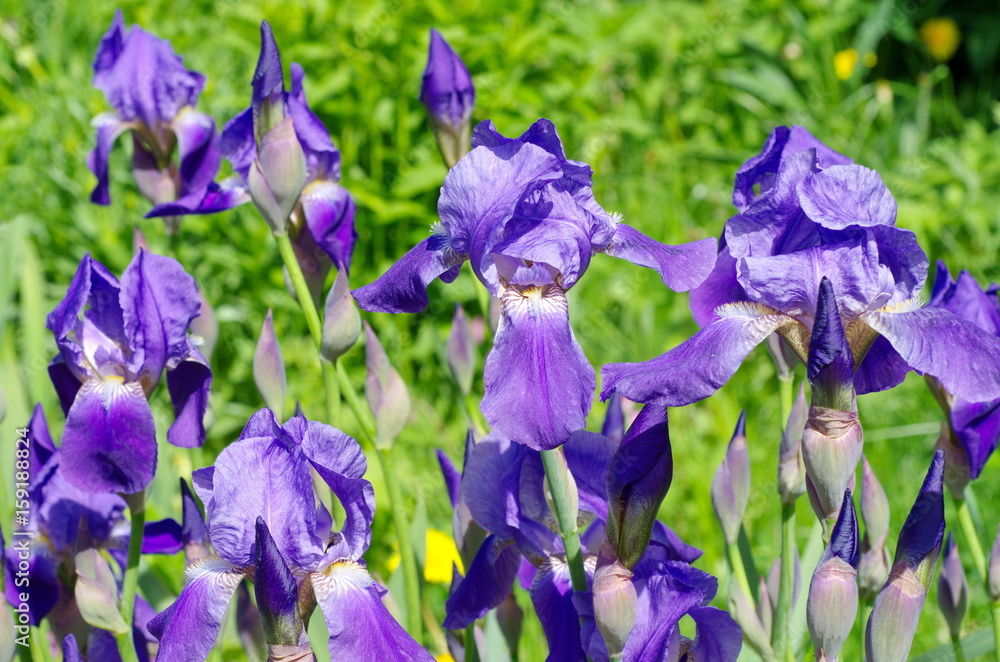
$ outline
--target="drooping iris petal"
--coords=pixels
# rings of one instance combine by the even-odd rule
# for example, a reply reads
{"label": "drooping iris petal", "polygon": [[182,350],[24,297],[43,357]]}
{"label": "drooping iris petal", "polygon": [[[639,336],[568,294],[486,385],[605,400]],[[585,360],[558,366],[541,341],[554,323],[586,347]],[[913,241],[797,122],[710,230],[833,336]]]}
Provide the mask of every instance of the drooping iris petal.
{"label": "drooping iris petal", "polygon": [[160,642],[157,654],[158,659],[170,660],[178,662],[203,662],[213,647],[232,596],[245,574],[241,569],[215,557],[209,557],[190,567],[187,572],[188,581],[175,602],[148,623],[147,628]]}
{"label": "drooping iris petal", "polygon": [[[284,557],[295,567],[315,567],[321,557],[323,542],[315,534],[315,500],[308,462],[304,455],[272,437],[256,437],[243,439],[227,447],[218,457],[214,466],[213,487],[208,508],[208,520],[212,543],[220,557],[238,566],[247,566],[253,563],[253,546],[256,535],[253,518],[263,516]],[[206,500],[199,488],[199,495]]]}
{"label": "drooping iris petal", "polygon": [[354,228],[355,204],[353,198],[343,186],[328,180],[318,180],[306,186],[300,198],[304,213],[308,231],[318,247],[322,249],[334,264],[346,269],[349,268],[357,234]]}
{"label": "drooping iris petal", "polygon": [[205,190],[195,190],[173,202],[169,202],[156,205],[146,214],[144,218],[154,218],[166,216],[179,216],[189,214],[211,214],[230,209],[250,201],[249,191],[240,176],[232,176],[217,183],[212,181]]}
{"label": "drooping iris petal", "polygon": [[63,413],[67,414],[74,401],[82,383],[76,376],[70,366],[64,360],[60,354],[48,365],[48,373],[58,397]]}
{"label": "drooping iris petal", "polygon": [[537,450],[549,449],[563,444],[575,430],[583,428],[592,403],[595,380],[594,370],[580,348],[570,327],[566,295],[557,285],[540,288],[527,288],[524,292],[512,287],[505,292],[499,329],[484,367],[485,394],[482,403],[482,410],[488,422],[499,433]]}
{"label": "drooping iris petal", "polygon": [[509,541],[502,541],[495,535],[490,535],[482,543],[465,576],[457,586],[453,588],[446,602],[447,616],[442,626],[452,631],[465,628],[484,616],[489,610],[498,606],[510,593],[520,565],[521,556],[517,548]]}
{"label": "drooping iris petal", "polygon": [[92,494],[78,489],[67,481],[60,463],[65,456],[60,450],[33,478],[32,494],[39,528],[44,531],[52,547],[57,553],[73,549],[76,543],[81,519],[85,522],[94,540],[105,541],[112,537],[113,527],[122,520],[125,504],[122,498],[115,494]]}
{"label": "drooping iris petal", "polygon": [[168,389],[175,414],[175,419],[168,430],[167,439],[172,445],[184,448],[200,447],[205,438],[204,420],[208,405],[212,374],[207,362],[196,349],[192,348],[187,360],[181,361],[174,369],[167,371],[166,380]]}
{"label": "drooping iris petal", "polygon": [[367,468],[365,456],[359,444],[352,438],[331,426],[298,417],[289,422],[286,428],[306,422],[300,442],[303,453],[340,501],[346,513],[338,544],[327,550],[327,555],[336,558],[360,559],[371,543],[371,524],[375,511],[375,499],[372,484],[363,477]]}
{"label": "drooping iris petal", "polygon": [[997,296],[997,289],[995,285],[984,291],[968,271],[962,270],[957,280],[953,280],[946,266],[942,261],[938,261],[936,277],[928,307],[939,307],[947,309],[958,316],[995,335],[1000,335],[1000,300]]}
{"label": "drooping iris petal", "polygon": [[748,304],[730,304],[719,309],[720,319],[710,324],[682,344],[657,358],[641,363],[606,364],[602,369],[602,399],[607,397],[615,390],[633,401],[670,406],[683,406],[707,397],[716,391],[734,374],[745,357],[770,334],[786,325],[796,324],[790,317],[765,307]]}
{"label": "drooping iris petal", "polygon": [[94,118],[92,125],[98,130],[94,150],[88,155],[87,166],[93,172],[98,182],[91,194],[90,201],[95,204],[104,205],[110,204],[109,180],[109,168],[108,163],[111,151],[117,138],[123,133],[133,127],[133,123],[120,119],[115,113],[103,113]]}
{"label": "drooping iris petal", "polygon": [[667,658],[671,638],[681,617],[693,609],[700,606],[705,598],[702,592],[673,573],[673,564],[664,564],[654,573],[647,576],[636,575],[635,581],[638,599],[637,608],[638,619],[625,646],[623,658],[635,662],[654,662]]}
{"label": "drooping iris petal", "polygon": [[936,377],[951,394],[972,402],[982,402],[1000,397],[1000,339],[944,310],[933,308],[923,308],[904,312],[874,311],[863,316],[864,321],[888,340],[899,354],[913,369]]}
{"label": "drooping iris petal", "polygon": [[549,650],[548,662],[577,662],[586,659],[581,642],[580,620],[573,603],[573,591],[568,567],[565,562],[551,560],[541,566],[532,583],[530,590],[531,599],[545,634]]}
{"label": "drooping iris petal", "polygon": [[952,404],[950,415],[951,423],[957,437],[969,459],[969,469],[971,478],[978,478],[986,462],[997,447],[1000,436],[1000,399],[986,402],[971,403],[956,397]]}
{"label": "drooping iris petal", "polygon": [[911,368],[903,359],[886,338],[880,335],[874,342],[858,367],[854,377],[854,384],[855,390],[858,395],[886,390],[894,387],[901,383]]}
{"label": "drooping iris petal", "polygon": [[734,662],[738,659],[742,646],[742,633],[740,627],[727,612],[713,607],[697,607],[690,610],[688,614],[695,622],[697,626],[697,634],[688,654],[693,660],[709,662]]}
{"label": "drooping iris petal", "polygon": [[166,554],[171,555],[179,552],[183,548],[182,531],[181,524],[170,518],[146,523],[144,527],[142,554]]}
{"label": "drooping iris petal", "polygon": [[353,562],[333,565],[326,574],[311,573],[309,577],[329,632],[329,651],[332,660],[356,660],[360,662],[375,662],[392,659],[402,662],[433,662],[433,658],[395,621],[382,602],[375,582],[364,568]]}
{"label": "drooping iris petal", "polygon": [[523,446],[496,435],[489,435],[477,444],[468,455],[462,476],[461,493],[475,521],[485,529],[503,539],[511,539],[518,524],[520,479],[521,464],[527,452]]}
{"label": "drooping iris petal", "polygon": [[894,225],[896,217],[896,203],[877,172],[859,165],[837,165],[807,176],[798,186],[799,200],[804,212],[815,222],[829,229],[840,230],[852,225],[868,226],[877,225]]}
{"label": "drooping iris petal", "polygon": [[[23,588],[16,585],[18,575],[26,580],[31,590],[27,592],[27,616],[29,625],[38,626],[48,616],[66,590],[59,578],[58,561],[43,553],[41,549],[34,549],[28,538],[15,537],[5,551],[3,556],[5,577],[4,594],[8,603],[14,607],[20,607],[23,603],[21,599]],[[24,564],[28,567],[25,573]]]}
{"label": "drooping iris petal", "polygon": [[179,198],[195,192],[204,192],[212,182],[218,170],[221,159],[216,133],[214,120],[209,115],[185,107],[171,124],[177,139],[179,166],[178,170],[181,182]]}
{"label": "drooping iris petal", "polygon": [[[130,367],[142,379],[157,382],[164,367],[172,367],[189,356],[192,347],[186,333],[191,320],[199,315],[200,302],[194,280],[177,261],[171,258],[140,251],[122,274],[122,306],[125,332],[132,352]],[[149,392],[151,386],[144,384]]]}
{"label": "drooping iris petal", "polygon": [[448,244],[448,238],[440,234],[436,234],[420,242],[395,263],[389,270],[374,282],[353,291],[353,295],[362,308],[369,311],[397,313],[418,312],[426,308],[429,301],[426,290],[431,281],[460,266],[464,260]]}
{"label": "drooping iris petal", "polygon": [[141,491],[152,480],[156,466],[156,451],[155,422],[140,383],[90,378],[83,384],[67,416],[60,450],[63,475],[69,483],[86,492],[116,492],[129,494]]}
{"label": "drooping iris petal", "polygon": [[703,552],[699,549],[685,542],[671,529],[657,519],[654,524],[650,542],[662,545],[666,558],[672,561],[680,561],[686,563],[692,563],[702,556]]}
{"label": "drooping iris petal", "polygon": [[603,251],[608,254],[657,271],[666,286],[675,292],[684,292],[701,285],[712,271],[713,259],[716,253],[716,244],[714,239],[704,239],[680,246],[668,246],[656,241],[623,223],[617,223],[610,246]]}

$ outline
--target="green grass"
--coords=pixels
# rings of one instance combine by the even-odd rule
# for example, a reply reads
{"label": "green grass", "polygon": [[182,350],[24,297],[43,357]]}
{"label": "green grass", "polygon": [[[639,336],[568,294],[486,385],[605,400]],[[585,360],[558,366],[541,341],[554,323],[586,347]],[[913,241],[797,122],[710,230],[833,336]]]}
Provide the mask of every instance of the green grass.
{"label": "green grass", "polygon": [[[932,63],[913,32],[941,3],[909,4],[811,1],[614,3],[610,1],[472,2],[271,2],[123,1],[125,19],[170,40],[187,64],[209,78],[198,106],[223,123],[248,104],[261,18],[271,22],[285,61],[304,65],[306,94],[343,154],[344,183],[357,199],[359,241],[350,279],[355,287],[370,282],[428,232],[444,172],[418,95],[429,26],[438,27],[467,62],[478,90],[474,120],[492,119],[503,134],[517,135],[539,116],[555,121],[569,157],[589,162],[595,169],[595,194],[604,207],[656,239],[672,244],[718,235],[729,215],[733,173],[777,124],[802,123],[828,145],[879,171],[899,203],[898,225],[914,230],[928,256],[971,271],[981,282],[1000,278],[996,257],[1000,248],[1000,109],[982,30],[992,17],[955,15],[966,35],[956,59],[944,65]],[[0,379],[7,400],[6,440],[41,400],[57,433],[63,420],[44,368],[56,351],[43,317],[60,300],[85,250],[119,274],[130,260],[133,226],[139,225],[155,250],[168,251],[162,223],[141,218],[149,207],[132,182],[125,139],[112,156],[112,206],[101,208],[86,201],[94,181],[85,164],[94,139],[89,120],[108,106],[90,83],[92,55],[116,8],[109,2],[0,0]],[[323,411],[322,385],[303,318],[283,287],[279,257],[267,228],[249,205],[228,213],[184,219],[177,257],[196,278],[220,319],[220,341],[213,360],[212,424],[205,450],[194,454],[162,445],[151,516],[179,515],[176,478],[210,462],[262,403],[253,386],[250,360],[266,309],[272,308],[290,377],[288,408],[295,399],[315,418]],[[710,399],[670,413],[676,475],[660,516],[683,537],[707,551],[699,567],[724,577],[724,555],[707,485],[742,407],[747,409],[754,482],[746,524],[758,567],[767,569],[779,550],[779,509],[774,486],[780,428],[776,382],[765,350],[754,352],[733,380]],[[480,315],[473,275],[466,270],[453,285],[432,284],[428,311],[415,315],[366,314],[411,390],[414,415],[396,445],[409,510],[423,503],[430,525],[449,532],[451,515],[432,451],[439,446],[460,459],[465,419],[442,352],[455,301]],[[693,334],[686,296],[668,292],[653,272],[602,255],[570,294],[573,327],[592,364],[649,359]],[[912,375],[900,388],[860,399],[869,459],[891,497],[893,531],[898,531],[931,457],[940,412],[920,378]],[[180,585],[176,560],[150,560],[142,584],[161,608]],[[993,458],[976,487],[989,537],[997,521],[999,460]],[[927,651],[949,640],[932,591],[912,651]],[[879,63],[843,82],[834,76],[833,54],[848,47],[878,54]],[[395,542],[385,501],[381,499],[369,564],[380,574]],[[545,641],[529,615],[521,660],[543,659]],[[988,625],[984,597],[973,589],[968,633]],[[357,347],[344,358],[355,383],[361,385],[364,353]],[[814,516],[804,502],[799,506],[799,544],[804,545]],[[169,423],[166,395],[159,392],[153,402],[161,432]],[[444,590],[429,592],[439,620],[443,614]],[[13,454],[4,452],[0,470],[6,481]],[[596,405],[590,427],[599,427],[604,405]],[[372,470],[377,495],[385,494],[377,468]],[[844,659],[858,659],[853,640]],[[357,428],[345,414],[345,431]]]}

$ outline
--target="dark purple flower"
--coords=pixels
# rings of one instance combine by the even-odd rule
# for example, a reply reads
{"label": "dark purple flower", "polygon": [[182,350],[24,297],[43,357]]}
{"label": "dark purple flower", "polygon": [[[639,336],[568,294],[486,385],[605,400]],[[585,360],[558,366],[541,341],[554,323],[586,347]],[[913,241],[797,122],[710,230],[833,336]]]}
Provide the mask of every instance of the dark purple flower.
{"label": "dark purple flower", "polygon": [[602,371],[605,398],[615,389],[632,400],[676,407],[705,398],[723,385],[735,372],[748,352],[776,332],[806,361],[822,278],[829,278],[855,363],[854,385],[858,394],[896,386],[910,369],[936,376],[954,394],[977,401],[1000,396],[1000,340],[943,309],[921,308],[917,296],[926,278],[927,260],[911,232],[895,226],[896,204],[876,172],[859,165],[843,164],[844,159],[801,130],[791,132],[782,126],[773,133],[762,154],[746,164],[737,179],[735,201],[741,212],[727,221],[722,249],[712,274],[692,297],[696,320],[706,325],[698,334],[660,357],[638,364],[608,364]]}
{"label": "dark purple flower", "polygon": [[[279,557],[296,580],[300,595],[314,594],[316,603],[299,606],[303,610],[319,605],[330,633],[329,648],[332,659],[381,659],[403,654],[416,661],[433,659],[394,620],[381,601],[382,590],[366,570],[362,556],[370,544],[375,502],[371,484],[363,478],[367,466],[364,455],[356,441],[334,428],[296,416],[280,427],[270,410],[262,409],[251,418],[238,440],[220,453],[214,466],[194,472],[195,489],[206,505],[209,534],[217,556],[209,556],[188,569],[188,582],[175,602],[150,623],[149,629],[160,641],[159,656],[180,662],[203,660],[213,645],[227,607],[242,578],[270,577],[267,581],[284,583],[288,576],[275,567],[257,567],[257,563],[276,564]],[[314,492],[311,474],[314,469],[342,503],[346,514],[341,531],[332,532],[332,518]],[[275,547],[264,554],[257,548],[258,532],[257,517],[266,526]],[[290,589],[278,591],[271,611],[287,613],[285,602]]]}
{"label": "dark purple flower", "polygon": [[552,122],[538,119],[520,138],[509,139],[497,132],[490,121],[480,123],[472,134],[473,149],[447,174],[437,209],[442,221],[432,229],[432,235],[407,253],[377,281],[353,292],[365,310],[397,313],[422,311],[428,303],[427,286],[437,277],[448,283],[455,279],[463,262],[469,260],[476,276],[501,303],[501,317],[495,341],[484,367],[485,393],[481,408],[495,432],[536,449],[551,449],[565,442],[572,432],[583,427],[594,396],[595,374],[570,329],[566,291],[584,274],[594,253],[605,253],[656,269],[670,288],[683,291],[699,284],[707,273],[713,243],[711,239],[676,247],[662,245],[620,222],[597,204],[591,190],[591,168],[584,163],[568,160]]}
{"label": "dark purple flower", "polygon": [[[94,85],[103,92],[115,111],[98,115],[94,121],[97,131],[97,143],[88,160],[88,165],[99,181],[91,196],[91,202],[106,205],[110,202],[108,187],[108,158],[116,138],[125,131],[131,131],[133,139],[133,170],[141,192],[155,204],[204,195],[218,170],[220,156],[214,122],[209,115],[192,110],[206,81],[201,74],[186,69],[167,41],[158,38],[135,25],[126,31],[120,9],[99,46],[94,63]],[[177,164],[172,160],[175,148],[178,154]]]}
{"label": "dark purple flower", "polygon": [[[309,108],[303,87],[304,71],[297,63],[291,63],[291,88],[285,91],[279,52],[269,25],[265,21],[261,27],[262,47],[254,78],[252,104],[228,122],[223,128],[220,140],[221,151],[231,163],[237,175],[211,186],[200,196],[188,196],[172,204],[157,205],[146,217],[186,214],[211,214],[240,205],[251,200],[251,181],[254,171],[266,179],[283,218],[268,219],[282,228],[290,212],[289,232],[301,267],[316,297],[331,267],[349,269],[356,236],[354,229],[355,203],[347,190],[340,185],[340,153],[333,144],[323,123]],[[305,187],[293,196],[284,194],[285,186],[278,182],[289,170],[281,149],[294,138],[305,158]],[[267,120],[291,119],[292,128],[265,145],[271,154],[266,153],[262,136],[257,135]]]}
{"label": "dark purple flower", "polygon": [[[996,450],[1000,436],[1000,398],[982,402],[971,402],[943,391],[936,383],[936,390],[949,418],[951,448],[957,444],[958,453],[951,453],[947,447],[948,460],[945,479],[953,493],[961,494],[969,480],[977,479],[990,455]],[[1000,336],[1000,300],[997,295],[998,287],[995,283],[984,290],[968,272],[963,270],[955,281],[943,261],[938,261],[936,277],[928,307],[947,310],[994,336]]]}
{"label": "dark purple flower", "polygon": [[430,32],[430,43],[427,63],[423,76],[420,100],[427,109],[434,127],[438,145],[447,166],[452,168],[464,154],[468,152],[470,120],[475,98],[475,92],[471,77],[464,63],[438,31],[432,28]]}
{"label": "dark purple flower", "polygon": [[194,281],[174,259],[139,251],[118,281],[106,268],[87,254],[82,261],[65,297],[47,318],[47,327],[54,335],[60,353],[48,368],[67,419],[60,451],[64,458],[66,479],[79,489],[90,492],[118,492],[128,494],[141,491],[152,480],[156,466],[156,434],[148,399],[158,384],[164,371],[176,417],[167,434],[168,441],[178,447],[195,447],[203,444],[205,432],[203,423],[211,380],[211,370],[186,333],[191,322],[199,313],[200,303]]}

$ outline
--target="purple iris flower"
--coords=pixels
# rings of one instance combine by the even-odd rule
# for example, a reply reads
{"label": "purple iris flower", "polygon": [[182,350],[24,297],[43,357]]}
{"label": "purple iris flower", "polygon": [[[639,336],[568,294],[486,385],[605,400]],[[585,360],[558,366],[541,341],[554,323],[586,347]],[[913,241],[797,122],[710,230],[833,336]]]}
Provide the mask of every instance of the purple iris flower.
{"label": "purple iris flower", "polygon": [[689,340],[654,360],[633,364],[608,364],[602,371],[605,398],[615,389],[632,400],[679,406],[705,398],[723,385],[735,372],[748,353],[772,333],[778,333],[806,362],[822,278],[829,278],[855,366],[853,385],[859,394],[891,388],[911,369],[937,377],[951,393],[976,402],[1000,396],[1000,340],[946,310],[921,306],[916,298],[926,278],[927,261],[912,232],[895,226],[896,204],[876,171],[851,164],[800,128],[780,127],[773,132],[761,154],[747,162],[738,172],[734,200],[740,212],[729,220],[715,268],[703,286],[691,294],[695,319],[707,326]]}
{"label": "purple iris flower", "polygon": [[175,260],[141,250],[125,270],[120,281],[88,254],[83,258],[66,295],[47,318],[47,328],[53,333],[60,352],[48,369],[67,418],[60,451],[65,461],[64,475],[69,483],[86,492],[137,493],[152,481],[156,466],[156,435],[152,412],[147,399],[157,386],[164,371],[176,418],[167,435],[169,443],[186,448],[201,446],[206,436],[203,423],[211,381],[211,370],[186,333],[192,320],[199,315],[200,303],[194,281]]}
{"label": "purple iris flower", "polygon": [[[381,600],[384,591],[366,570],[362,556],[370,544],[375,502],[371,484],[363,478],[367,466],[359,443],[333,427],[297,416],[280,426],[269,409],[262,409],[252,416],[239,438],[220,453],[214,466],[193,473],[194,488],[206,506],[209,535],[216,554],[191,565],[187,572],[187,583],[177,600],[150,623],[149,629],[160,640],[159,657],[180,662],[203,661],[214,644],[226,609],[243,577],[274,576],[274,569],[255,568],[260,517],[280,556],[297,582],[304,616],[318,604],[330,631],[329,650],[332,659],[382,659],[433,660],[391,616]],[[331,515],[314,494],[311,471],[317,472],[341,502],[346,513],[342,530],[333,533]],[[260,558],[277,558],[272,552]]]}
{"label": "purple iris flower", "polygon": [[[123,515],[126,504],[120,496],[112,494],[93,494],[79,490],[66,480],[62,451],[53,443],[41,405],[37,405],[28,424],[28,481],[15,475],[16,482],[29,483],[27,498],[30,505],[26,522],[18,522],[5,553],[5,595],[12,605],[19,606],[21,592],[28,593],[27,611],[30,624],[37,625],[48,616],[56,632],[74,626],[79,618],[72,585],[66,583],[66,577],[74,577],[74,558],[83,526],[96,547],[106,550],[121,569],[125,567],[130,527]],[[145,524],[142,553],[174,554],[181,549],[180,524],[168,519]],[[143,629],[149,617],[150,606],[137,596],[135,624],[138,631]],[[113,636],[110,649],[116,651],[112,660],[118,659]],[[145,646],[141,633],[136,638]]]}
{"label": "purple iris flower", "polygon": [[436,277],[452,283],[464,261],[469,260],[476,276],[501,303],[501,317],[495,341],[484,367],[485,394],[481,406],[488,422],[498,434],[537,449],[551,449],[565,442],[573,431],[583,428],[593,397],[595,374],[570,329],[567,292],[585,272],[594,253],[606,253],[657,270],[669,288],[682,291],[698,285],[708,273],[715,241],[708,239],[676,247],[666,246],[643,235],[604,211],[596,202],[591,190],[591,167],[566,158],[553,123],[540,118],[520,138],[508,139],[496,131],[491,121],[481,122],[472,133],[473,150],[448,172],[437,207],[442,222],[433,228],[431,236],[414,247],[377,281],[353,292],[358,302],[365,310],[397,313],[422,311],[428,303],[426,288]]}
{"label": "purple iris flower", "polygon": [[[445,628],[458,629],[468,626],[506,598],[519,574],[531,577],[529,591],[549,643],[551,660],[608,659],[600,636],[596,634],[589,597],[574,600],[569,571],[554,515],[548,507],[543,490],[544,474],[539,452],[493,433],[470,449],[461,481],[461,496],[476,522],[490,533],[446,602]],[[715,611],[703,606],[715,595],[715,579],[689,566],[702,553],[684,542],[658,520],[652,524],[651,542],[634,569],[639,596],[637,621],[626,650],[628,660],[653,660],[680,643],[676,622],[685,614],[706,618],[707,629],[699,631],[703,641],[713,639],[712,631],[725,639],[724,650],[739,650],[740,633],[736,625],[716,628]],[[592,575],[599,550],[606,544],[605,523],[609,513],[608,488],[616,445],[601,434],[580,430],[562,447],[579,492],[579,516],[587,573]],[[617,469],[626,475],[621,480],[646,490],[639,466],[619,466],[650,459],[648,454],[634,452],[619,462]],[[522,556],[537,568],[533,574],[520,572]],[[735,660],[735,655],[728,655],[701,659]],[[646,434],[648,426],[640,423],[636,436]],[[625,507],[630,512],[636,508],[634,503]],[[585,626],[581,632],[581,616]]]}
{"label": "purple iris flower", "polygon": [[295,250],[308,280],[322,282],[333,264],[345,269],[349,267],[356,237],[354,227],[355,203],[346,189],[339,184],[341,176],[341,154],[333,144],[323,123],[309,108],[303,87],[304,71],[298,63],[291,63],[291,89],[285,92],[280,55],[269,25],[265,21],[261,27],[262,47],[255,74],[251,105],[223,126],[220,142],[221,152],[231,163],[237,175],[210,186],[202,194],[155,207],[146,217],[188,214],[211,214],[251,201],[250,176],[257,160],[263,156],[254,123],[261,107],[267,104],[280,105],[286,118],[291,118],[294,134],[305,157],[306,173],[305,186],[291,212],[289,230]]}
{"label": "purple iris flower", "polygon": [[[951,438],[962,448],[957,457],[950,452],[946,466],[945,477],[950,489],[958,488],[959,495],[969,480],[978,478],[990,455],[996,450],[1000,433],[1000,398],[982,402],[972,402],[950,394],[932,381],[935,391],[948,414]],[[998,286],[993,283],[984,291],[968,272],[963,270],[955,281],[944,263],[939,261],[937,265],[937,273],[928,307],[947,310],[994,336],[1000,336],[1000,301],[997,296]]]}
{"label": "purple iris flower", "polygon": [[[91,202],[106,205],[110,202],[108,187],[108,158],[116,138],[125,131],[131,131],[133,139],[133,169],[139,189],[154,204],[203,196],[218,170],[220,156],[214,121],[210,116],[193,109],[206,81],[201,74],[186,69],[167,41],[158,38],[135,25],[126,30],[120,9],[98,47],[94,63],[94,85],[103,92],[115,110],[98,116],[94,121],[98,133],[96,146],[89,156],[88,165],[97,177],[98,183],[91,195]],[[176,148],[179,162],[171,160]]]}

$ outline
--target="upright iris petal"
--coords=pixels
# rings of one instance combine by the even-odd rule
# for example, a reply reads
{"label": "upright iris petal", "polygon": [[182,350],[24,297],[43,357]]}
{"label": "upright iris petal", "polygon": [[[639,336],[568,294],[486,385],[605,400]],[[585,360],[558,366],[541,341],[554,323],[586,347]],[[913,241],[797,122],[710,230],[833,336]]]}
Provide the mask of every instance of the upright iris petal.
{"label": "upright iris petal", "polygon": [[152,480],[156,465],[155,425],[147,399],[155,389],[165,368],[176,419],[168,432],[168,442],[185,447],[201,446],[205,435],[203,423],[211,380],[211,371],[187,334],[192,319],[198,315],[200,303],[194,281],[175,260],[142,251],[137,254],[119,281],[103,266],[85,255],[64,299],[47,318],[47,327],[54,333],[60,353],[49,368],[67,416],[62,452],[67,459],[64,472],[68,481],[84,491],[132,493],[140,491]]}
{"label": "upright iris petal", "polygon": [[[156,205],[192,196],[204,196],[218,168],[221,157],[214,122],[209,115],[192,110],[206,81],[201,74],[186,69],[167,41],[160,39],[135,25],[126,30],[120,9],[99,46],[94,63],[94,85],[103,92],[115,111],[96,117],[97,143],[88,160],[88,165],[97,177],[98,183],[91,195],[91,202],[105,205],[110,203],[108,165],[111,148],[117,137],[126,130],[132,132],[134,149],[133,168],[140,191]],[[179,155],[175,162],[173,156],[175,149]]]}
{"label": "upright iris petal", "polygon": [[603,210],[594,199],[591,187],[592,170],[584,163],[568,160],[552,122],[538,119],[520,138],[506,138],[488,120],[477,125],[472,136],[473,149],[448,172],[438,205],[441,222],[430,238],[410,251],[377,281],[353,292],[362,309],[385,312],[418,312],[428,304],[426,288],[436,277],[451,283],[463,261],[470,260],[474,274],[500,302],[501,318],[494,347],[485,362],[483,409],[488,422],[499,434],[535,449],[551,449],[565,442],[573,431],[582,427],[592,402],[595,374],[571,331],[566,293],[584,274],[594,253],[607,253],[657,270],[668,287],[681,290],[696,286],[708,273],[713,241],[707,240],[681,246],[667,246],[638,233]]}
{"label": "upright iris petal", "polygon": [[[896,204],[876,172],[851,162],[825,147],[803,129],[778,127],[768,140],[761,155],[748,161],[738,172],[733,200],[740,212],[729,220],[714,271],[692,297],[692,311],[705,328],[694,337],[660,357],[643,363],[606,365],[603,370],[604,398],[616,389],[631,400],[679,406],[707,397],[729,379],[750,350],[775,331],[806,361],[811,336],[815,331],[817,293],[824,278],[830,281],[853,358],[853,386],[858,393],[882,390],[898,385],[909,369],[932,375],[956,395],[975,400],[1000,397],[1000,340],[952,314],[932,309],[920,309],[916,298],[926,277],[927,260],[911,232],[895,227]],[[838,368],[841,383],[846,379],[850,366]]]}

